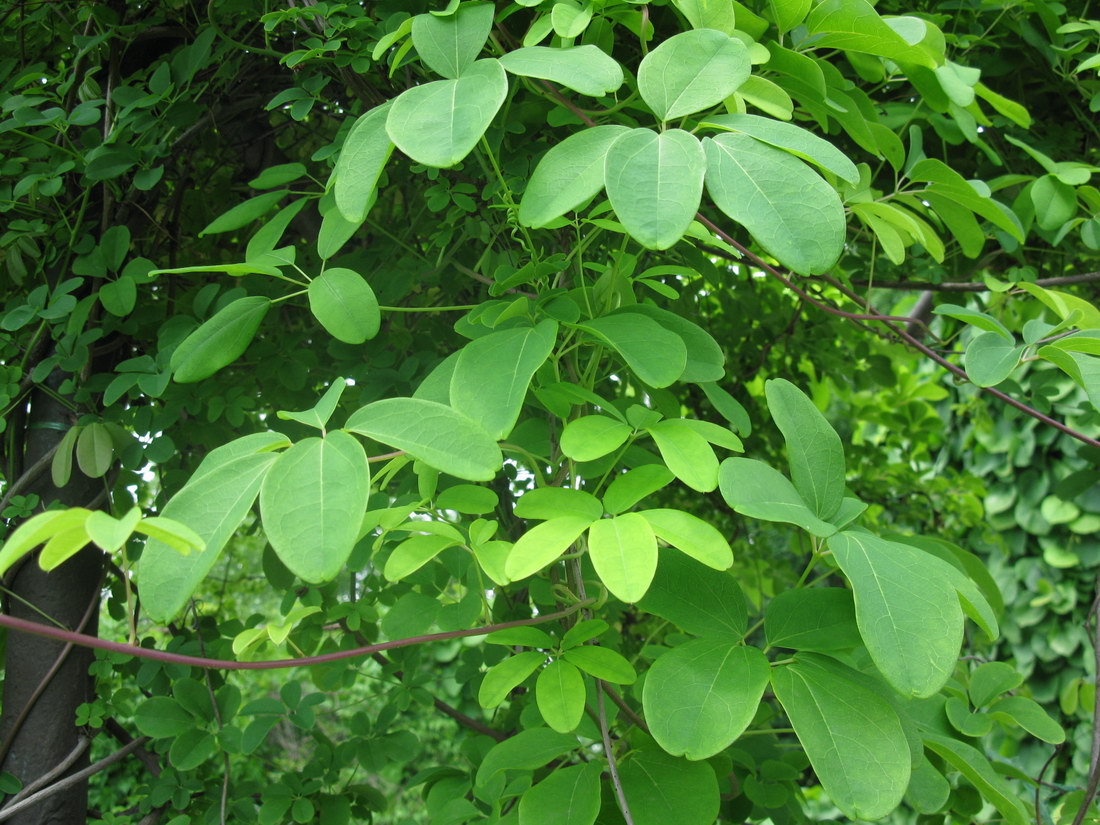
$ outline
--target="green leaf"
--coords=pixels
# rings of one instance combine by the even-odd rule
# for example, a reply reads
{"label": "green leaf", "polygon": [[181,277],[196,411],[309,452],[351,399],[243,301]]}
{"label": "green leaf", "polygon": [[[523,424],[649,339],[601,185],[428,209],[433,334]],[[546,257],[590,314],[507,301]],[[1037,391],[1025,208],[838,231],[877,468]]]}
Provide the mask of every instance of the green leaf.
{"label": "green leaf", "polygon": [[795,655],[793,664],[772,668],[772,685],[823,787],[835,805],[853,819],[876,819],[886,816],[900,803],[910,778],[910,750],[897,713],[884,699],[861,683],[861,674],[818,654],[801,653]]}
{"label": "green leaf", "polygon": [[17,527],[7,538],[0,550],[0,575],[4,574],[14,563],[39,545],[47,542],[56,535],[75,530],[83,532],[86,521],[92,511],[82,508],[72,508],[65,510],[51,510],[32,516]]}
{"label": "green leaf", "polygon": [[971,309],[967,307],[950,304],[939,304],[932,310],[934,314],[948,316],[972,325],[984,330],[998,333],[1005,339],[1012,340],[1012,335],[1000,321],[986,313]]}
{"label": "green leaf", "polygon": [[592,523],[591,519],[578,516],[560,516],[549,520],[530,529],[515,543],[505,563],[505,573],[510,580],[517,581],[528,577],[557,560],[560,555],[567,550]]}
{"label": "green leaf", "polygon": [[88,537],[106,553],[113,553],[119,550],[133,533],[134,529],[141,517],[140,508],[134,507],[124,516],[117,520],[104,511],[94,511],[89,514],[84,524]]}
{"label": "green leaf", "polygon": [[391,104],[387,102],[370,110],[358,118],[352,126],[346,137],[334,170],[334,197],[337,208],[347,221],[357,224],[365,219],[376,190],[378,180],[392,152],[394,146],[386,131],[386,122]]}
{"label": "green leaf", "polygon": [[265,169],[256,177],[248,182],[248,186],[255,189],[268,189],[285,185],[305,177],[308,171],[305,165],[295,162],[275,165]]}
{"label": "green leaf", "polygon": [[952,788],[942,773],[933,766],[925,755],[922,748],[919,763],[913,767],[909,786],[905,795],[905,801],[920,813],[933,814],[942,810],[949,798]]}
{"label": "green leaf", "polygon": [[735,132],[743,133],[775,148],[787,151],[836,175],[849,183],[858,184],[860,179],[859,172],[854,163],[832,143],[797,125],[761,116],[745,114],[726,114],[707,117],[703,124]]}
{"label": "green leaf", "polygon": [[583,45],[566,48],[553,48],[536,46],[514,50],[502,56],[499,61],[506,71],[517,75],[545,79],[590,96],[599,97],[617,90],[623,84],[624,76],[621,66],[611,57],[595,45]]}
{"label": "green leaf", "polygon": [[726,570],[733,564],[733,554],[728,542],[721,532],[705,521],[684,511],[672,509],[650,509],[637,513],[648,522],[656,536],[696,560],[716,570]]}
{"label": "green leaf", "polygon": [[107,311],[116,316],[123,317],[132,312],[136,304],[137,292],[136,285],[133,279],[127,276],[121,276],[115,280],[107,282],[100,287],[98,294],[100,302]]}
{"label": "green leaf", "polygon": [[663,464],[647,464],[628,471],[624,474],[616,476],[608,486],[603,497],[603,505],[608,513],[614,515],[627,510],[649,495],[666,486],[676,477]]}
{"label": "green leaf", "polygon": [[618,684],[631,684],[636,680],[637,675],[632,665],[620,654],[608,648],[589,645],[581,645],[567,650],[562,654],[564,659],[597,679]]}
{"label": "green leaf", "polygon": [[154,696],[139,704],[134,715],[134,724],[143,735],[156,739],[178,736],[196,728],[199,721],[181,706],[177,700],[166,696]]}
{"label": "green leaf", "polygon": [[277,417],[283,420],[293,420],[323,430],[334,412],[347,385],[346,379],[337,378],[330,386],[312,409],[300,412],[282,411],[277,411]]}
{"label": "green leaf", "polygon": [[661,553],[658,568],[649,589],[638,605],[644,610],[667,620],[685,632],[698,636],[737,641],[744,635],[747,625],[747,607],[744,594],[734,578],[727,573],[715,571],[680,553]]}
{"label": "green leaf", "polygon": [[740,40],[713,29],[699,29],[674,35],[663,42],[643,58],[638,70],[638,89],[644,101],[663,122],[715,106],[730,96],[750,75],[750,60],[748,50]]}
{"label": "green leaf", "polygon": [[206,731],[199,729],[192,729],[182,734],[173,741],[168,753],[169,761],[174,768],[179,771],[189,771],[193,770],[215,755],[218,750],[218,745],[213,735]]}
{"label": "green leaf", "polygon": [[957,770],[1001,813],[1007,825],[1027,825],[1032,819],[1015,789],[1000,775],[992,767],[989,760],[978,750],[960,741],[930,732],[924,732],[922,736],[928,749],[932,751]]}
{"label": "green leaf", "polygon": [[193,551],[204,551],[206,542],[195,531],[178,521],[164,517],[153,517],[143,518],[134,526],[134,532],[139,533],[168,545],[179,553],[186,555]]}
{"label": "green leaf", "polygon": [[674,421],[662,421],[647,429],[654,440],[666,465],[685,485],[699,492],[711,492],[718,486],[718,462],[713,450],[705,438],[690,428],[682,426]]}
{"label": "green leaf", "polygon": [[573,736],[557,733],[546,728],[539,727],[525,730],[493,746],[485,755],[477,771],[474,787],[484,787],[497,773],[507,770],[532,770],[542,767],[552,760],[578,747],[577,739]]}
{"label": "green leaf", "polygon": [[580,36],[587,27],[592,18],[593,13],[591,2],[586,2],[580,5],[568,0],[558,0],[553,7],[550,15],[553,28],[556,34],[563,39],[570,39]]}
{"label": "green leaf", "polygon": [[415,535],[396,546],[385,563],[383,574],[387,581],[394,582],[402,579],[414,572],[433,559],[443,550],[460,543],[455,539],[438,535]]}
{"label": "green leaf", "polygon": [[488,710],[495,707],[504,701],[512,690],[546,661],[546,655],[535,651],[526,651],[511,656],[495,665],[486,672],[479,690],[478,700],[480,705]]}
{"label": "green leaf", "polygon": [[593,825],[601,807],[600,765],[597,761],[558,769],[523,794],[518,807],[518,825]]}
{"label": "green leaf", "polygon": [[493,23],[494,9],[492,3],[465,3],[460,5],[455,13],[447,16],[427,14],[416,15],[413,19],[411,31],[413,45],[422,61],[437,74],[447,78],[458,78],[473,64],[488,38]]}
{"label": "green leaf", "polygon": [[1032,699],[1022,696],[1006,696],[993,703],[989,708],[989,714],[997,719],[1010,722],[1024,729],[1033,736],[1046,742],[1056,745],[1063,743],[1066,738],[1064,730],[1043,708]]}
{"label": "green leaf", "polygon": [[619,125],[604,125],[589,128],[568,137],[554,146],[541,158],[525,188],[518,212],[519,221],[524,225],[538,228],[579,207],[596,195],[604,187],[606,158],[610,146],[629,129]]}
{"label": "green leaf", "polygon": [[812,4],[810,0],[769,0],[769,5],[778,28],[781,33],[786,33],[801,23],[808,13]]}
{"label": "green leaf", "polygon": [[643,705],[646,720],[655,739],[670,754],[694,760],[705,759],[722,751],[736,740],[752,721],[769,678],[769,664],[760,650],[720,640],[702,639],[684,644],[659,657],[648,671],[643,690]]}
{"label": "green leaf", "polygon": [[235,457],[215,468],[204,471],[203,464],[188,483],[166,503],[161,511],[162,515],[192,527],[205,543],[205,550],[184,555],[165,542],[150,537],[137,564],[138,580],[143,597],[143,607],[151,619],[163,624],[172,620],[186,605],[194,591],[219,558],[222,550],[250,509],[258,494],[264,476],[276,459],[274,454],[245,455]]}
{"label": "green leaf", "polygon": [[589,530],[588,547],[592,564],[601,580],[611,593],[624,602],[636,602],[644,595],[652,580],[657,564],[657,548],[656,539],[648,521],[637,513],[629,513],[595,521]]}
{"label": "green leaf", "polygon": [[971,701],[975,707],[980,708],[985,706],[1002,694],[1014,689],[1022,684],[1024,680],[1023,674],[1019,673],[1014,667],[1004,662],[987,662],[978,666],[970,675],[969,693]]}
{"label": "green leaf", "polygon": [[703,383],[700,387],[717,412],[731,424],[741,435],[746,437],[751,434],[751,422],[743,405],[727,392],[713,383]]}
{"label": "green leaf", "polygon": [[369,467],[365,453],[358,441],[343,431],[329,432],[324,438],[310,437],[296,444],[280,456],[265,476],[260,493],[260,508],[265,532],[276,553],[289,570],[307,582],[318,583],[332,580],[342,568],[358,539],[359,526],[366,508],[370,482]]}
{"label": "green leaf", "polygon": [[508,84],[505,73],[498,60],[487,59],[474,62],[459,79],[436,81],[409,88],[394,100],[387,117],[386,128],[389,137],[400,150],[417,162],[433,167],[451,167],[467,156],[488,128],[507,95]]}
{"label": "green leaf", "polygon": [[820,519],[828,521],[839,511],[844,494],[845,482],[845,464],[843,448],[839,436],[811,400],[786,379],[770,379],[764,384],[769,411],[785,439],[793,484],[798,492]]}
{"label": "green leaf", "polygon": [[718,814],[720,801],[718,784],[711,766],[705,762],[692,762],[669,755],[660,749],[651,747],[634,752],[631,758],[620,766],[621,782],[636,825],[712,825]]}
{"label": "green leaf", "polygon": [[282,189],[255,196],[232,208],[215,219],[199,232],[199,237],[233,231],[242,228],[260,217],[274,207],[289,191]]}
{"label": "green leaf", "polygon": [[459,484],[442,491],[436,498],[435,505],[439,510],[453,510],[460,513],[477,515],[490,513],[499,505],[499,497],[495,492],[487,488],[474,485]]}
{"label": "green leaf", "polygon": [[541,671],[536,681],[536,700],[540,712],[549,727],[560,733],[567,733],[575,729],[580,722],[584,712],[586,690],[583,678],[577,668],[568,662],[559,659],[552,662]]}
{"label": "green leaf", "polygon": [[[938,62],[928,50],[918,45],[912,45],[881,18],[872,5],[866,0],[825,0],[815,6],[805,21],[806,28],[813,37],[804,45],[819,49],[839,49],[875,55],[898,62],[911,63],[933,68],[942,60],[942,33],[940,37],[941,48]],[[935,28],[922,20],[926,27]]]}
{"label": "green leaf", "polygon": [[569,422],[562,431],[560,445],[563,454],[577,461],[592,461],[614,452],[624,443],[633,431],[630,426],[611,417],[600,415],[587,415]]}
{"label": "green leaf", "polygon": [[344,268],[331,268],[311,281],[308,288],[310,310],[323,327],[336,339],[349,344],[360,344],[376,335],[380,327],[380,314],[378,302],[373,290],[362,276],[352,270]]}
{"label": "green leaf", "polygon": [[954,670],[963,636],[963,613],[949,574],[943,569],[954,570],[946,562],[912,547],[863,532],[841,532],[828,539],[828,547],[853,588],[857,621],[861,634],[875,664],[887,679],[902,695],[923,698],[938,692]]}
{"label": "green leaf", "polygon": [[506,438],[516,425],[532,378],[552,352],[557,339],[558,325],[556,321],[545,320],[532,328],[515,328],[496,331],[467,343],[460,351],[450,383],[450,403],[453,408],[478,423],[496,440]]}
{"label": "green leaf", "polygon": [[718,208],[730,218],[746,227],[757,242],[786,267],[801,274],[819,274],[832,268],[843,249],[846,225],[843,207],[837,192],[801,161],[790,154],[742,133],[728,133],[704,140],[707,191]]}
{"label": "green leaf", "polygon": [[541,487],[524,493],[514,505],[513,512],[516,517],[527,519],[550,519],[563,516],[577,516],[593,521],[601,517],[603,509],[598,499],[589,493],[569,488],[549,487]]}
{"label": "green leaf", "polygon": [[668,386],[678,379],[683,372],[687,359],[686,347],[680,337],[644,315],[627,312],[597,318],[577,325],[581,329],[592,334],[618,352],[630,368],[642,381],[656,388]]}
{"label": "green leaf", "polygon": [[89,536],[86,527],[81,526],[57,532],[52,536],[42,549],[38,559],[40,568],[48,572],[52,570],[76,554],[88,544]]}
{"label": "green leaf", "polygon": [[679,336],[685,344],[686,352],[686,365],[678,380],[691,383],[701,383],[721,380],[725,374],[725,356],[721,348],[709,333],[693,322],[676,313],[661,308],[649,303],[631,304],[625,311],[649,317]]}
{"label": "green leaf", "polygon": [[699,207],[707,161],[702,146],[696,138],[679,128],[658,133],[639,127],[619,136],[606,153],[605,184],[612,207],[629,234],[645,247],[658,250],[670,248],[685,234]]}
{"label": "green leaf", "polygon": [[1077,200],[1075,188],[1066,184],[1053,175],[1047,174],[1036,179],[1030,189],[1030,197],[1034,206],[1036,218],[1040,228],[1049,231],[1057,230],[1067,221],[1073,218],[1077,210]]}
{"label": "green leaf", "polygon": [[99,422],[94,422],[82,428],[77,439],[75,452],[78,466],[83,474],[91,478],[98,478],[104,476],[110,468],[114,452],[114,447],[110,432],[105,425]]}
{"label": "green leaf", "polygon": [[[325,261],[335,256],[360,229],[362,221],[356,222],[348,221],[343,215],[338,208],[331,207],[324,214],[316,240],[316,248],[318,256]],[[373,198],[368,204],[368,210],[373,204]]]}
{"label": "green leaf", "polygon": [[414,457],[443,472],[471,481],[490,481],[503,463],[503,456],[493,439],[481,426],[445,405],[425,400],[408,398],[387,398],[364,406],[350,416],[344,428],[405,451]]}
{"label": "green leaf", "polygon": [[74,447],[80,433],[83,428],[79,426],[73,426],[67,430],[58,445],[51,462],[51,480],[54,486],[60,488],[68,485],[71,475]]}
{"label": "green leaf", "polygon": [[856,647],[863,643],[857,626],[852,592],[843,588],[826,587],[820,588],[791,590],[779,593],[768,602],[765,611],[765,631],[769,645],[791,649],[829,652]]}
{"label": "green leaf", "polygon": [[971,381],[978,386],[985,387],[993,386],[1000,383],[1009,377],[1018,364],[1025,348],[1017,345],[1014,338],[1007,339],[998,332],[982,332],[970,340],[963,357],[963,364]]}
{"label": "green leaf", "polygon": [[207,378],[234,361],[247,349],[272,304],[271,299],[264,296],[249,296],[233,301],[200,326],[178,345],[171,357],[170,366],[178,383],[193,383]]}
{"label": "green leaf", "polygon": [[794,524],[819,537],[827,537],[836,532],[836,528],[816,517],[790,481],[775,469],[758,460],[739,458],[728,458],[722,462],[719,471],[719,488],[725,500],[733,510],[748,517]]}

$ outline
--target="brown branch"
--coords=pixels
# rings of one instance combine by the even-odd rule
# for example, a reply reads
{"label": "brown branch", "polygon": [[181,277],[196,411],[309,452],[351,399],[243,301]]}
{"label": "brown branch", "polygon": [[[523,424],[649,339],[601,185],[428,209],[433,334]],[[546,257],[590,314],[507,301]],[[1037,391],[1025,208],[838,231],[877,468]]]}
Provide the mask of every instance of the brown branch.
{"label": "brown branch", "polygon": [[57,765],[28,784],[23,788],[6,803],[4,810],[17,804],[30,796],[40,789],[47,786],[55,779],[65,773],[84,753],[90,745],[91,739],[81,736],[72,751]]}
{"label": "brown branch", "polygon": [[604,683],[600,680],[596,680],[596,687],[598,702],[598,714],[600,730],[606,757],[613,785],[622,815],[627,825],[634,825],[631,813],[620,778],[610,736],[605,708],[604,695]]}
{"label": "brown branch", "polygon": [[149,741],[149,737],[141,737],[97,762],[78,772],[70,775],[15,804],[0,810],[0,821],[7,819],[19,812],[35,805],[43,800],[76,784],[122,760],[131,752]]}
{"label": "brown branch", "polygon": [[[950,282],[938,283],[913,281],[885,282],[855,281],[853,285],[860,288],[889,289],[940,292],[979,292],[990,291],[984,283],[974,282]],[[1047,278],[1034,281],[1037,285],[1045,287],[1067,285],[1100,281],[1100,271]]]}
{"label": "brown branch", "polygon": [[[1090,767],[1084,796],[1081,805],[1074,818],[1072,825],[1081,825],[1100,785],[1100,701],[1094,702],[1092,737],[1090,759]],[[1091,620],[1093,628],[1094,662],[1095,680],[1100,684],[1100,574],[1098,572],[1095,587],[1095,595],[1091,610]]]}
{"label": "brown branch", "polygon": [[648,726],[644,719],[634,711],[616,691],[609,684],[604,684],[604,689],[613,702],[617,705],[636,726],[648,734],[650,733]]}
{"label": "brown branch", "polygon": [[484,635],[498,630],[544,623],[566,617],[595,603],[596,599],[587,599],[558,612],[532,618],[501,623],[472,629],[435,633],[377,643],[348,650],[306,657],[276,660],[244,661],[224,660],[193,656],[114,642],[6,615],[0,613],[0,626],[31,634],[73,643],[82,646],[174,664],[203,668],[226,670],[269,670],[309,666],[365,656],[384,650],[406,647],[433,641]]}

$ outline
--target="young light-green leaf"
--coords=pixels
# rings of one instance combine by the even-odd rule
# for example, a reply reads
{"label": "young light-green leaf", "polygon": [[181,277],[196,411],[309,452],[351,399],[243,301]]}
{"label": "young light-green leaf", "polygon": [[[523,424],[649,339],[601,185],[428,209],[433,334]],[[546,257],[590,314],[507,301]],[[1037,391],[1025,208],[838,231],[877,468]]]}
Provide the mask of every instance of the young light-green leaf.
{"label": "young light-green leaf", "polygon": [[446,78],[457,78],[473,64],[488,38],[493,22],[494,8],[492,3],[464,3],[452,14],[445,16],[426,14],[416,15],[413,19],[411,31],[413,45],[422,61],[436,73]]}
{"label": "young light-green leaf", "polygon": [[698,325],[679,314],[648,303],[631,304],[625,311],[635,314],[641,314],[651,318],[668,330],[678,335],[685,344],[686,352],[686,362],[685,367],[678,380],[693,383],[711,382],[721,380],[725,374],[725,356],[721,348],[711,335]]}
{"label": "young light-green leaf", "polygon": [[348,344],[360,344],[376,335],[380,327],[380,310],[374,291],[363,277],[352,270],[344,268],[330,268],[312,280],[308,288],[309,305],[314,316],[334,338]]}
{"label": "young light-green leaf", "polygon": [[845,463],[842,443],[836,432],[810,399],[790,382],[782,378],[769,380],[764,384],[769,411],[785,439],[792,480],[796,489],[818,517],[826,521],[832,518],[840,508],[844,496],[845,478]]}
{"label": "young light-green leaf", "polygon": [[265,474],[278,457],[274,453],[236,455],[213,469],[204,471],[202,466],[185,486],[164,505],[161,514],[192,527],[205,543],[205,549],[184,555],[165,542],[150,537],[137,564],[137,577],[143,596],[143,608],[155,622],[167,623],[182,610],[199,584],[217,561],[224,547],[250,509],[257,496]]}
{"label": "young light-green leaf", "polygon": [[629,129],[619,125],[600,125],[575,133],[553,147],[541,158],[525,188],[518,212],[519,221],[526,226],[541,227],[568,212],[579,207],[596,195],[604,187],[606,158],[610,146]]}
{"label": "young light-green leaf", "polygon": [[911,764],[910,750],[897,713],[883,698],[863,685],[861,675],[819,654],[796,654],[794,663],[770,669],[772,685],[823,787],[835,805],[853,819],[879,819],[894,810],[901,801],[910,778]]}
{"label": "young light-green leaf", "polygon": [[251,296],[238,299],[227,305],[200,326],[178,345],[171,357],[170,366],[178,383],[191,383],[205,379],[236,360],[247,349],[271,305],[271,300],[265,296]]}
{"label": "young light-green leaf", "polygon": [[540,487],[523,494],[513,506],[513,512],[516,517],[527,519],[549,519],[565,516],[578,516],[594,521],[603,514],[603,509],[598,499],[588,492],[570,488],[548,487]]}
{"label": "young light-green leaf", "polygon": [[829,537],[828,546],[853,588],[857,621],[862,637],[876,665],[890,683],[903,695],[924,698],[938,692],[954,670],[962,640],[964,615],[949,575],[942,569],[947,563],[915,548],[863,532],[847,531]]}
{"label": "young light-green leaf", "polygon": [[110,467],[114,451],[114,447],[110,432],[105,425],[99,422],[94,422],[80,429],[75,452],[78,466],[83,474],[91,478],[99,478],[106,474]]}
{"label": "young light-green leaf", "polygon": [[732,94],[750,75],[750,60],[748,49],[739,39],[713,29],[700,29],[673,35],[644,57],[638,70],[638,87],[643,100],[662,121],[684,116],[717,105]]}
{"label": "young light-green leaf", "polygon": [[627,510],[652,493],[668,485],[675,477],[664,465],[657,463],[643,465],[616,477],[608,486],[603,497],[604,506],[607,512],[614,515]]}
{"label": "young light-green leaf", "polygon": [[665,387],[677,380],[683,372],[687,362],[687,351],[682,339],[645,315],[623,312],[578,324],[580,328],[592,334],[618,352],[627,364],[641,380],[653,387]]}
{"label": "young light-green leaf", "polygon": [[538,668],[547,659],[544,654],[533,651],[525,651],[509,657],[495,665],[486,672],[479,689],[478,700],[482,707],[488,709],[494,708],[507,698],[508,693]]}
{"label": "young light-green leaf", "polygon": [[410,398],[387,398],[367,405],[352,414],[345,425],[347,429],[402,450],[443,472],[471,481],[490,481],[503,463],[503,457],[493,438],[478,424],[447,406],[435,402]]}
{"label": "young light-green leaf", "polygon": [[707,164],[703,148],[696,138],[683,130],[673,129],[658,133],[639,127],[621,135],[607,151],[605,167],[605,182],[607,193],[616,214],[630,235],[647,248],[661,250],[673,246],[686,232],[699,206]]}
{"label": "young light-green leaf", "polygon": [[532,575],[556,560],[561,554],[567,550],[592,523],[591,519],[579,516],[560,516],[549,520],[530,529],[515,543],[505,563],[505,573],[510,580],[517,581]]}
{"label": "young light-green leaf", "polygon": [[768,661],[759,649],[735,644],[725,640],[699,639],[679,646],[660,656],[649,670],[644,684],[642,701],[646,720],[655,739],[670,754],[696,760],[709,758],[732,744],[745,730],[755,715],[769,677]]}
{"label": "young light-green leaf", "polygon": [[978,334],[970,341],[963,355],[963,364],[971,381],[978,386],[983,387],[995,386],[1008,378],[1019,363],[1025,348],[1017,344],[1014,338],[1007,339],[998,332],[987,331]]}
{"label": "young light-green leaf", "polygon": [[591,461],[602,457],[618,449],[632,433],[632,427],[609,416],[597,415],[587,415],[569,422],[562,431],[560,442],[562,453],[576,461]]}
{"label": "young light-green leaf", "polygon": [[359,526],[366,509],[370,477],[366,454],[358,440],[338,429],[321,438],[308,438],[296,444],[280,456],[265,476],[260,493],[260,508],[265,532],[276,553],[289,570],[310,583],[330,582],[342,568],[358,539]]}
{"label": "young light-green leaf", "polygon": [[650,509],[638,513],[649,523],[657,537],[698,561],[716,570],[726,570],[733,564],[733,555],[729,543],[720,531],[702,519],[683,511],[674,509]]}
{"label": "young light-green leaf", "polygon": [[334,170],[334,195],[336,206],[347,221],[357,224],[365,219],[380,176],[395,146],[386,132],[386,123],[391,103],[387,102],[368,111],[357,119],[346,137]]}
{"label": "young light-green leaf", "polygon": [[458,79],[436,81],[409,88],[394,100],[386,121],[387,133],[396,146],[415,161],[431,167],[449,167],[459,162],[469,154],[487,129],[507,95],[508,84],[504,70],[495,58],[475,61]]}
{"label": "young light-green leaf", "polygon": [[581,645],[567,650],[562,654],[565,659],[590,675],[601,680],[619,684],[631,684],[636,680],[637,675],[632,665],[620,654],[608,648],[591,645]]}
{"label": "young light-green leaf", "polygon": [[682,426],[674,421],[662,421],[648,428],[669,470],[688,487],[699,492],[711,492],[718,486],[718,462],[713,450],[707,440],[689,427]]}
{"label": "young light-green leaf", "polygon": [[580,722],[584,712],[586,691],[583,677],[575,666],[561,659],[557,659],[549,664],[540,672],[536,681],[536,700],[540,713],[550,728],[560,733],[567,733],[575,729]]}
{"label": "young light-green leaf", "polygon": [[293,420],[320,429],[324,429],[336,408],[347,384],[346,380],[338,377],[325,392],[314,407],[308,410],[298,412],[281,410],[277,411],[277,417],[284,420]]}
{"label": "young light-green leaf", "polygon": [[532,378],[552,352],[557,338],[558,322],[547,319],[532,327],[500,330],[470,341],[460,351],[450,383],[450,403],[453,408],[478,423],[495,439],[503,439],[509,435],[517,422]]}
{"label": "young light-green leaf", "polygon": [[837,192],[800,160],[790,154],[742,133],[728,133],[704,140],[707,190],[714,203],[730,218],[746,227],[756,240],[783,265],[800,274],[820,274],[833,266],[843,249],[846,226],[843,206]]}
{"label": "young light-green leaf", "polygon": [[637,513],[627,513],[622,515],[595,521],[589,530],[588,547],[593,566],[601,580],[611,593],[624,602],[635,602],[642,598],[649,586],[657,566],[657,547],[655,535],[647,520]]}
{"label": "young light-green leaf", "polygon": [[594,44],[567,48],[554,48],[538,46],[517,49],[502,56],[500,61],[505,70],[516,75],[545,79],[587,95],[597,97],[613,92],[622,85],[624,77],[620,64]]}

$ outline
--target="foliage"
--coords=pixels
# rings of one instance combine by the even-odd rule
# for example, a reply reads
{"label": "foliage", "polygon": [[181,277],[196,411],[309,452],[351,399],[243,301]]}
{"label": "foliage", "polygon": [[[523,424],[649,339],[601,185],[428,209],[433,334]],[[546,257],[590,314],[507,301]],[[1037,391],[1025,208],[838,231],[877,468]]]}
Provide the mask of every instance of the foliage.
{"label": "foliage", "polygon": [[[20,4],[5,29],[2,211],[4,516],[9,531],[0,558],[8,603],[22,600],[21,571],[54,568],[91,551],[105,570],[101,635],[57,636],[100,647],[94,700],[61,710],[66,723],[108,732],[140,756],[93,778],[92,808],[106,821],[230,822],[620,823],[807,822],[841,817],[898,821],[1093,821],[1089,724],[1096,696],[1087,629],[1097,556],[1100,313],[1086,291],[1100,242],[1100,193],[1094,186],[1100,23],[1043,0],[871,5],[863,0],[553,0],[268,4],[229,1],[102,4]],[[0,791],[16,795],[37,777],[0,772]]]}

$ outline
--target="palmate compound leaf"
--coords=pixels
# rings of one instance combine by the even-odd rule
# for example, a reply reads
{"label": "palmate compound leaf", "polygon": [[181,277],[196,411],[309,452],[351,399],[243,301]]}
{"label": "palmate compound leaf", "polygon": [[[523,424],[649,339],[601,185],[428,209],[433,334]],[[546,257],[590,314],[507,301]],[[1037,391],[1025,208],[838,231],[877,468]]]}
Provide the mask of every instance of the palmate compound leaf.
{"label": "palmate compound leaf", "polygon": [[912,757],[901,723],[895,710],[879,695],[861,684],[861,674],[820,654],[798,653],[791,664],[771,668],[771,683],[823,787],[835,805],[849,817],[861,819],[878,819],[890,813],[901,801],[909,782]]}
{"label": "palmate compound leaf", "polygon": [[876,666],[892,686],[905,696],[925,698],[939,691],[954,669],[962,641],[964,616],[953,581],[956,569],[938,558],[908,545],[886,540],[869,533],[846,531],[828,538],[828,547],[853,588],[857,621],[861,635]]}
{"label": "palmate compound leaf", "polygon": [[643,706],[646,720],[655,739],[670,754],[694,760],[705,759],[723,750],[736,740],[752,721],[769,678],[768,661],[759,649],[720,639],[701,639],[678,646],[657,659],[647,674],[643,690]]}
{"label": "palmate compound leaf", "polygon": [[819,274],[833,266],[843,249],[846,225],[843,206],[838,193],[803,162],[789,153],[771,146],[743,133],[728,133],[704,140],[707,191],[718,208],[730,218],[746,227],[757,242],[786,267],[801,274]]}
{"label": "palmate compound leaf", "polygon": [[394,146],[387,133],[385,127],[391,103],[387,102],[370,110],[357,119],[346,137],[334,170],[334,196],[336,205],[341,215],[350,223],[359,224],[365,219],[380,176],[392,152]]}
{"label": "palmate compound leaf", "polygon": [[622,135],[613,143],[607,153],[605,168],[605,186],[614,211],[622,224],[633,238],[647,248],[659,250],[671,247],[685,234],[699,206],[707,163],[702,146],[694,136],[680,129],[673,129],[658,133],[640,127]]}
{"label": "palmate compound leaf", "polygon": [[469,154],[487,129],[507,95],[508,84],[504,70],[495,58],[475,61],[459,78],[432,82],[410,88],[394,100],[386,121],[386,132],[399,149],[415,161],[431,167],[449,167],[459,162]]}
{"label": "palmate compound leaf", "polygon": [[502,56],[500,61],[506,71],[516,75],[545,79],[587,95],[598,97],[613,92],[623,84],[624,75],[621,65],[596,45],[582,45],[568,48],[553,48],[536,46],[514,50]]}
{"label": "palmate compound leaf", "polygon": [[469,342],[460,351],[450,383],[450,403],[453,408],[479,424],[495,439],[507,438],[517,422],[532,378],[552,352],[557,338],[558,324],[552,320],[545,320],[532,328],[515,328],[497,331]]}
{"label": "palmate compound leaf", "polygon": [[769,411],[785,439],[793,484],[803,498],[819,518],[829,521],[841,507],[845,484],[845,463],[843,449],[839,436],[810,399],[786,379],[771,379],[766,382],[765,389]]}
{"label": "palmate compound leaf", "polygon": [[538,163],[524,191],[518,214],[519,221],[526,226],[541,227],[590,200],[604,187],[606,156],[611,145],[622,135],[630,130],[626,126],[602,125],[586,129],[570,136],[550,149]]}
{"label": "palmate compound leaf", "polygon": [[440,471],[469,481],[487,481],[492,479],[504,461],[496,442],[480,425],[446,405],[417,398],[387,398],[364,406],[350,416],[344,428],[402,450]]}
{"label": "palmate compound leaf", "polygon": [[260,493],[260,508],[265,532],[275,552],[288,569],[307,582],[318,583],[331,580],[340,571],[354,547],[367,503],[370,477],[366,454],[360,443],[348,433],[338,430],[328,433],[324,438],[310,437],[296,444],[280,456],[265,476]]}
{"label": "palmate compound leaf", "polygon": [[750,60],[748,50],[740,40],[713,29],[699,29],[671,36],[644,57],[638,71],[638,87],[643,100],[661,120],[668,120],[697,112],[718,104],[728,97],[750,76]]}
{"label": "palmate compound leaf", "polygon": [[179,344],[171,356],[170,367],[177,383],[188,383],[203,380],[234,361],[246,350],[271,306],[271,300],[264,296],[250,296],[234,300],[201,325]]}

